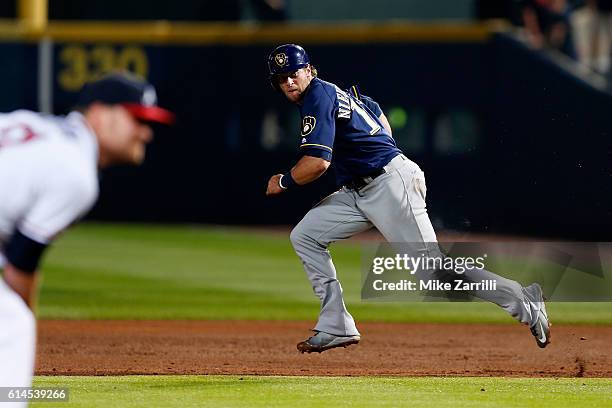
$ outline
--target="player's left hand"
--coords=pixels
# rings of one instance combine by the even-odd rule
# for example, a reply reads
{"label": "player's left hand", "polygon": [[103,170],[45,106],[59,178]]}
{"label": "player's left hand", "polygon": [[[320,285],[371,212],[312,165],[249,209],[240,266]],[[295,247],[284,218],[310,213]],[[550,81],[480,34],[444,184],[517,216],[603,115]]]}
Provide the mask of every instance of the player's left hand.
{"label": "player's left hand", "polygon": [[266,195],[269,196],[277,195],[285,191],[285,190],[280,187],[279,182],[280,178],[283,174],[276,174],[269,179],[267,188]]}

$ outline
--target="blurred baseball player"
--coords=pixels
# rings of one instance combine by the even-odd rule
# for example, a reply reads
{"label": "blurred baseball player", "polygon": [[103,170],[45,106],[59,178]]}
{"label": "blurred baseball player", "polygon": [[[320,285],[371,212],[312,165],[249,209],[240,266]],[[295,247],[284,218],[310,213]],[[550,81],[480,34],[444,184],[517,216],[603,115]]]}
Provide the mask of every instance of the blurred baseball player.
{"label": "blurred baseball player", "polygon": [[[390,125],[378,104],[370,98],[360,95],[355,86],[346,92],[333,84],[320,79],[305,50],[300,45],[288,44],[276,47],[267,58],[271,85],[299,108],[302,120],[299,149],[302,156],[292,169],[283,174],[276,174],[269,179],[266,194],[272,196],[311,182],[319,178],[334,160],[337,182],[342,188],[324,199],[307,213],[290,234],[291,243],[302,262],[315,293],[321,299],[321,309],[313,336],[297,345],[300,352],[320,352],[337,347],[343,347],[360,342],[360,334],[343,301],[342,292],[328,248],[332,242],[344,239],[375,226],[389,242],[416,243],[425,250],[438,248],[436,235],[427,214],[425,200],[426,192],[425,177],[418,165],[403,155],[393,139]],[[498,291],[477,291],[470,294],[497,304],[521,322],[529,325],[539,347],[545,347],[550,341],[549,323],[540,286],[536,283],[524,288],[518,283],[481,269],[467,270],[462,278],[467,281],[496,280]]]}
{"label": "blurred baseball player", "polygon": [[121,163],[138,165],[145,159],[145,145],[152,140],[152,130],[149,122],[171,123],[174,115],[156,105],[156,93],[152,85],[127,73],[112,73],[87,85],[82,89],[76,109],[65,117],[56,117],[22,110],[0,115],[0,269],[4,271],[0,284],[0,386],[30,386],[33,372],[35,351],[35,318],[32,310],[37,292],[37,272],[42,254],[53,239],[62,231],[88,211],[98,197],[98,168]]}

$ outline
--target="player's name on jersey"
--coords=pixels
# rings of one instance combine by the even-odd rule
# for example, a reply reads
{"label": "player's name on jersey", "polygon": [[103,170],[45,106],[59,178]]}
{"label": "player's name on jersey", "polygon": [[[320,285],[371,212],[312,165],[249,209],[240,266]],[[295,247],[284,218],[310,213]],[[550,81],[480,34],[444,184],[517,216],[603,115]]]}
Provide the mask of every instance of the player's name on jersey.
{"label": "player's name on jersey", "polygon": [[351,101],[347,93],[342,90],[336,86],[336,90],[338,101],[338,118],[350,119],[351,115]]}
{"label": "player's name on jersey", "polygon": [[453,283],[445,281],[435,280],[418,280],[418,282],[404,279],[394,282],[386,282],[380,279],[372,281],[372,286],[375,291],[495,291],[497,288],[497,282],[495,279],[489,280],[482,280],[479,282],[471,282],[460,279],[455,279]]}

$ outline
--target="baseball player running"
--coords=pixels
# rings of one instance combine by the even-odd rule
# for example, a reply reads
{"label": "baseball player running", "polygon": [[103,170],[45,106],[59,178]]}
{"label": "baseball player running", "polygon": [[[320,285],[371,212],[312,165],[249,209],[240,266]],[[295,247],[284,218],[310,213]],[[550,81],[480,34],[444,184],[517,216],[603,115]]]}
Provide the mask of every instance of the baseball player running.
{"label": "baseball player running", "polygon": [[[156,93],[152,85],[127,73],[112,73],[85,86],[80,95],[78,105],[67,117],[56,117],[22,110],[0,115],[0,270],[4,271],[0,284],[0,386],[30,387],[33,373],[35,350],[35,318],[32,311],[37,289],[37,271],[43,251],[57,235],[90,209],[98,195],[98,168],[121,163],[140,165],[144,158],[146,145],[152,138],[152,130],[149,122],[171,123],[174,115],[156,105]],[[26,406],[23,402],[14,406]]]}
{"label": "baseball player running", "polygon": [[[333,159],[335,165],[337,182],[341,189],[327,197],[309,211],[293,230],[290,237],[293,246],[302,263],[316,295],[320,298],[321,308],[314,335],[296,346],[300,352],[320,352],[337,347],[343,347],[360,342],[360,334],[351,315],[344,304],[341,287],[328,248],[332,242],[348,238],[375,225],[388,242],[421,243],[424,250],[434,246],[437,251],[437,239],[426,210],[426,187],[424,174],[416,163],[407,158],[395,144],[390,125],[378,104],[370,98],[360,95],[355,87],[346,92],[334,84],[320,79],[305,50],[298,44],[279,45],[269,54],[268,63],[271,84],[291,102],[297,105],[302,119],[299,149],[302,156],[293,168],[285,173],[273,175],[269,180],[266,195],[273,196],[316,180],[327,170]],[[529,326],[539,347],[545,347],[550,341],[550,327],[540,286],[536,283],[526,287],[482,269],[473,269],[464,273],[463,280],[475,282],[494,279],[497,283],[497,291],[473,291],[468,293],[498,305],[519,321]]]}

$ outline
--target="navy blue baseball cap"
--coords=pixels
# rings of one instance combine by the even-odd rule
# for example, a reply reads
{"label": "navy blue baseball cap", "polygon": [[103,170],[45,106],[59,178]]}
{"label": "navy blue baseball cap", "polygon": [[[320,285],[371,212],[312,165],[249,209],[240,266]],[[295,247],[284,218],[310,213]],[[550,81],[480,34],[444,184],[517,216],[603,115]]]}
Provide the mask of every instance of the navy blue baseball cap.
{"label": "navy blue baseball cap", "polygon": [[304,48],[296,44],[284,44],[276,47],[269,55],[267,60],[270,77],[281,74],[286,74],[308,66],[310,63],[310,59]]}
{"label": "navy blue baseball cap", "polygon": [[84,107],[96,102],[111,105],[121,105],[127,109],[134,117],[142,121],[166,124],[171,124],[175,121],[175,116],[172,112],[157,106],[157,97],[155,89],[151,84],[133,74],[126,72],[113,72],[104,76],[99,79],[88,83],[83,86],[78,99],[78,106]]}

